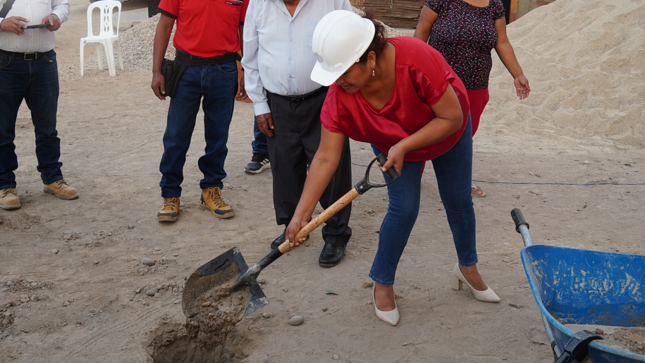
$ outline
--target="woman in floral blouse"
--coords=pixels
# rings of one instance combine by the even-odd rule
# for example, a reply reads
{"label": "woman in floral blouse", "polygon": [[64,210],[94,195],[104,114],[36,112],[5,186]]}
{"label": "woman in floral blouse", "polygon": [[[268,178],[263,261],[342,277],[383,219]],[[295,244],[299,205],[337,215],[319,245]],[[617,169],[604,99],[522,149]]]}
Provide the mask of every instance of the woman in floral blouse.
{"label": "woman in floral blouse", "polygon": [[[531,90],[529,84],[518,62],[506,33],[506,24],[504,14],[504,7],[501,0],[426,0],[414,36],[427,42],[441,53],[466,86],[469,99],[473,136],[477,131],[480,117],[489,99],[488,84],[492,64],[491,51],[494,48],[505,66],[513,77],[517,95],[521,99],[527,98]],[[472,196],[482,197],[486,195],[478,186],[472,185]]]}

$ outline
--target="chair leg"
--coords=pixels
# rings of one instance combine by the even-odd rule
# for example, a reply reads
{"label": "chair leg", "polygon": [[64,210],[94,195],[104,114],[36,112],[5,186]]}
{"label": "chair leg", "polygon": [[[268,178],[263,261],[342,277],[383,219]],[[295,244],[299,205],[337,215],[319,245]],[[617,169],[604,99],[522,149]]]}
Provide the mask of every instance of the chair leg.
{"label": "chair leg", "polygon": [[123,60],[121,49],[120,42],[117,38],[116,42],[117,48],[117,53],[119,60],[120,68],[123,72],[124,69]]}
{"label": "chair leg", "polygon": [[112,42],[110,41],[104,41],[103,44],[105,48],[106,56],[107,60],[107,64],[110,76],[114,76],[116,75],[114,53],[112,46]]}
{"label": "chair leg", "polygon": [[83,76],[84,76],[84,45],[83,40],[81,40],[80,45],[80,75]]}
{"label": "chair leg", "polygon": [[103,69],[102,52],[101,54],[102,49],[101,44],[97,42],[95,45],[97,58],[99,70],[101,70]]}

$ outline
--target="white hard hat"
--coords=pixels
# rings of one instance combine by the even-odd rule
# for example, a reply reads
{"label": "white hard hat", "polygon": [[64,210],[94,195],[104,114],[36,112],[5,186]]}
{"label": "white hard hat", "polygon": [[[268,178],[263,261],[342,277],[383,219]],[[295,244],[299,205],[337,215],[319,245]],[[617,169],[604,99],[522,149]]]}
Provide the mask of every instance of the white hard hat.
{"label": "white hard hat", "polygon": [[311,74],[311,80],[327,87],[333,83],[362,56],[373,40],[375,29],[373,22],[360,16],[352,11],[342,10],[336,10],[327,14],[320,20],[315,29],[313,35],[312,48],[317,60]]}

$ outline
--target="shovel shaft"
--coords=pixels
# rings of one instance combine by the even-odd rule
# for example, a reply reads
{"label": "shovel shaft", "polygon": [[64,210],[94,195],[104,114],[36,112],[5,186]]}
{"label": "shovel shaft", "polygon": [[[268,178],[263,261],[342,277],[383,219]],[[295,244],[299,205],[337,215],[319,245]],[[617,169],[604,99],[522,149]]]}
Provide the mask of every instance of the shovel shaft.
{"label": "shovel shaft", "polygon": [[[308,235],[323,223],[354,200],[354,199],[360,195],[356,188],[353,188],[337,201],[314,218],[296,234],[295,239],[297,240]],[[287,240],[281,244],[278,249],[282,254],[285,253],[291,249],[290,242]]]}

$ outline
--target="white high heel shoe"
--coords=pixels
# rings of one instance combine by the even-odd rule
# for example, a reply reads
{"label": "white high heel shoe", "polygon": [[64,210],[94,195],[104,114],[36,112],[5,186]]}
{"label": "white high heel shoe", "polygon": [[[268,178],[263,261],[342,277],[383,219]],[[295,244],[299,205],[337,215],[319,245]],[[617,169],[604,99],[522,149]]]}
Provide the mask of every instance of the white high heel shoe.
{"label": "white high heel shoe", "polygon": [[376,316],[380,319],[394,326],[398,324],[400,317],[399,311],[395,300],[395,306],[394,310],[388,311],[382,311],[378,309],[374,296],[375,292],[375,284],[373,290],[373,299]]}
{"label": "white high heel shoe", "polygon": [[501,301],[497,294],[489,287],[483,291],[477,290],[472,287],[464,276],[459,267],[458,262],[453,269],[453,273],[454,279],[452,288],[457,291],[461,289],[463,283],[470,289],[470,290],[475,298],[480,301],[487,302],[496,303]]}

